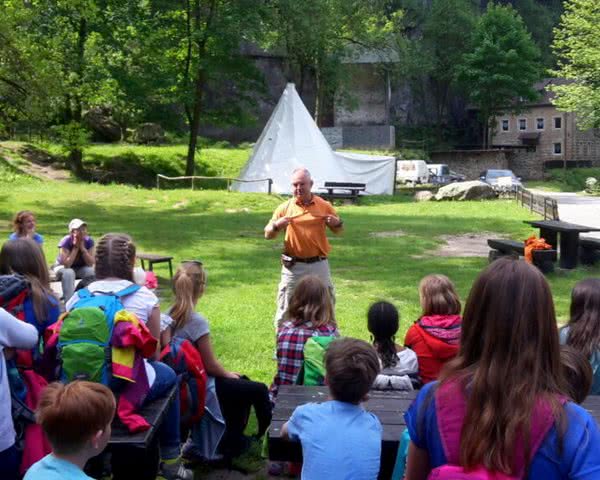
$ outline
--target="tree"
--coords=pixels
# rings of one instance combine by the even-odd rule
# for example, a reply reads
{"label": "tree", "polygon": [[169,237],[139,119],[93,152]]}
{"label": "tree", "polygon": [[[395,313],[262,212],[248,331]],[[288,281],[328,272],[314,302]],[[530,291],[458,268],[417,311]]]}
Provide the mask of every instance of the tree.
{"label": "tree", "polygon": [[534,100],[538,96],[533,84],[540,79],[541,71],[539,60],[539,52],[522,20],[512,7],[490,4],[485,14],[479,18],[472,36],[468,53],[464,55],[458,68],[457,79],[464,87],[472,104],[479,109],[480,118],[484,126],[484,147],[488,146],[490,127],[494,125],[496,116],[502,112],[518,112],[526,103]]}
{"label": "tree", "polygon": [[559,27],[555,31],[553,49],[559,60],[556,75],[567,79],[571,82],[564,85],[556,85],[551,88],[556,94],[554,103],[559,110],[577,112],[577,123],[582,129],[593,128],[600,128],[600,6],[596,0],[568,0],[565,4],[565,12],[562,17]]}

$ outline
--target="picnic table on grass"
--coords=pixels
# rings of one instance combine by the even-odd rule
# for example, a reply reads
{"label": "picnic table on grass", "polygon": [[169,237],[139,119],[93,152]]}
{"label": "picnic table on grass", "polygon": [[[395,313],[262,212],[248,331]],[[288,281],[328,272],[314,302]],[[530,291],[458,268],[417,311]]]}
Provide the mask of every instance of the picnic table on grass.
{"label": "picnic table on grass", "polygon": [[574,224],[557,220],[541,220],[537,221],[525,221],[523,222],[540,229],[540,237],[546,239],[544,240],[556,250],[558,243],[557,238],[560,233],[560,250],[559,267],[566,269],[575,269],[578,263],[579,235],[582,232],[587,232],[600,231],[600,228],[591,227]]}
{"label": "picnic table on grass", "polygon": [[[400,437],[405,428],[404,412],[408,409],[418,392],[386,391],[370,391],[369,400],[363,405],[365,409],[375,414],[379,419],[383,428],[381,463],[379,475],[379,479],[387,479],[391,477],[396,458]],[[296,385],[286,385],[280,387],[269,433],[269,459],[273,461],[281,461],[302,462],[302,450],[299,442],[286,440],[281,437],[281,427],[290,417],[296,407],[311,402],[322,402],[328,400],[328,388],[324,386],[319,387]],[[582,406],[587,409],[600,426],[600,395],[588,396]]]}

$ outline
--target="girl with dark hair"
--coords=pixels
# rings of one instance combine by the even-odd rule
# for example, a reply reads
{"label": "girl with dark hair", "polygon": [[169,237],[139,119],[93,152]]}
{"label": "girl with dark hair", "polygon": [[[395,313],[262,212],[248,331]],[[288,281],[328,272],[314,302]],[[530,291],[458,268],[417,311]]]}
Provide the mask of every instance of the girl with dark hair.
{"label": "girl with dark hair", "polygon": [[313,336],[339,336],[333,313],[333,307],[328,288],[318,276],[308,275],[302,278],[295,288],[286,313],[286,321],[279,327],[277,335],[277,365],[278,369],[270,389],[271,400],[275,401],[279,386],[294,383],[304,361],[304,344]]}
{"label": "girl with dark hair", "polygon": [[30,294],[24,304],[26,322],[33,324],[41,336],[47,327],[57,321],[60,314],[59,302],[50,288],[49,275],[48,269],[43,252],[36,242],[28,238],[5,242],[0,252],[0,275],[20,274],[25,277],[30,285]]}
{"label": "girl with dark hair", "polygon": [[406,480],[425,480],[430,475],[448,475],[441,478],[461,478],[465,471],[475,472],[483,479],[494,473],[498,478],[557,479],[594,479],[600,477],[600,432],[594,420],[586,410],[571,402],[565,401],[555,314],[550,288],[543,275],[534,267],[523,261],[503,258],[495,261],[484,270],[475,281],[465,306],[459,354],[442,372],[439,382],[432,382],[423,388],[405,415],[411,440],[406,473]]}
{"label": "girl with dark hair", "polygon": [[[129,235],[117,233],[110,233],[103,236],[97,244],[95,255],[96,280],[86,287],[93,294],[97,295],[120,292],[133,284],[133,272],[136,256],[136,246]],[[161,468],[162,474],[167,480],[192,480],[193,472],[184,467],[180,458],[180,408],[177,388],[177,397],[171,403],[160,429]],[[160,316],[159,301],[155,294],[142,285],[137,291],[121,298],[124,309],[135,314],[140,321],[146,324],[149,331],[156,339],[160,339]],[[176,374],[169,366],[157,361],[159,351],[157,343],[157,351],[152,361],[144,360],[146,373],[150,387],[145,402],[149,402],[166,395],[177,382]],[[66,305],[67,312],[75,307],[81,291],[76,291]]]}
{"label": "girl with dark hair", "polygon": [[34,213],[28,210],[18,211],[13,220],[13,233],[10,233],[9,240],[25,239],[28,238],[32,240],[41,246],[43,243],[43,237],[35,231],[36,227],[36,219]]}
{"label": "girl with dark hair", "polygon": [[412,379],[416,379],[418,372],[418,364],[417,357],[414,351],[396,344],[395,337],[399,327],[399,315],[395,306],[385,301],[380,301],[370,306],[368,313],[368,329],[371,334],[373,345],[377,351],[381,366],[381,371],[377,376],[372,388],[383,390],[387,389],[396,390],[413,390],[413,384]]}
{"label": "girl with dark hair", "polygon": [[560,343],[573,347],[589,359],[593,373],[593,380],[591,394],[596,395],[600,394],[600,279],[591,278],[583,280],[576,284],[572,291],[569,322],[560,332]]}
{"label": "girl with dark hair", "polygon": [[207,281],[207,274],[201,263],[196,261],[187,261],[180,265],[173,279],[174,304],[169,311],[169,316],[173,321],[161,334],[162,346],[167,345],[173,337],[190,341],[198,350],[201,355],[207,374],[215,380],[213,385],[209,379],[209,389],[214,388],[225,423],[224,435],[220,441],[210,442],[205,431],[208,419],[203,419],[201,423],[192,427],[191,437],[183,449],[184,458],[191,460],[210,460],[214,458],[217,445],[221,454],[228,459],[240,455],[250,444],[248,438],[244,436],[244,430],[247,424],[251,407],[254,407],[258,423],[258,437],[263,437],[271,421],[271,406],[266,385],[253,381],[234,372],[226,370],[215,355],[212,344],[208,320],[195,311],[197,303],[204,293]]}
{"label": "girl with dark hair", "polygon": [[437,379],[443,366],[458,353],[461,330],[461,304],[453,284],[448,277],[440,274],[432,274],[423,278],[419,285],[419,292],[422,315],[409,329],[406,334],[404,344],[417,354],[419,367],[419,376],[424,384]]}

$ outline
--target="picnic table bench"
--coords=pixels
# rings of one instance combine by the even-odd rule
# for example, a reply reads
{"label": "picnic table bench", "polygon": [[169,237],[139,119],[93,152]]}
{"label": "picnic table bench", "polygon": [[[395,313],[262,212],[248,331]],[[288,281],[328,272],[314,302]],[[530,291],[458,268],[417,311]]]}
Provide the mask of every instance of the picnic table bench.
{"label": "picnic table bench", "polygon": [[137,257],[141,262],[142,269],[146,270],[144,261],[148,261],[148,270],[153,272],[153,264],[159,263],[168,262],[170,276],[171,280],[173,276],[172,267],[172,256],[156,254],[144,253],[137,253]]}
{"label": "picnic table bench", "polygon": [[328,200],[339,199],[349,199],[354,202],[357,200],[360,193],[361,192],[366,190],[366,184],[362,183],[342,182],[325,182],[323,187],[319,189],[327,193],[321,193],[320,195]]}
{"label": "picnic table bench", "polygon": [[555,250],[558,244],[557,238],[560,233],[560,254],[559,267],[566,269],[572,269],[576,267],[578,262],[579,242],[579,233],[586,232],[600,231],[600,228],[591,227],[574,224],[557,220],[542,220],[538,221],[525,221],[523,222],[540,229],[540,237],[545,239]]}
{"label": "picnic table bench", "polygon": [[[378,479],[389,479],[393,471],[401,435],[406,427],[403,414],[408,409],[418,392],[384,391],[370,391],[369,400],[363,405],[365,409],[375,414],[379,419],[383,428],[381,462]],[[275,461],[302,462],[302,450],[299,442],[287,440],[281,437],[281,427],[290,417],[296,407],[311,402],[322,402],[328,400],[328,388],[297,385],[286,385],[280,387],[269,433],[269,459]],[[600,426],[600,395],[589,396],[582,405],[594,418]]]}
{"label": "picnic table bench", "polygon": [[177,387],[175,385],[168,395],[157,399],[144,406],[139,412],[151,426],[148,430],[131,434],[125,426],[116,415],[111,426],[112,431],[108,446],[111,453],[112,475],[113,480],[154,480],[157,474],[160,461],[157,430],[164,420],[170,403],[174,401]]}
{"label": "picnic table bench", "polygon": [[600,258],[600,239],[596,238],[586,237],[580,237],[579,242],[579,259],[582,264],[587,265],[592,265],[597,262]]}
{"label": "picnic table bench", "polygon": [[[491,262],[502,256],[510,255],[517,256],[523,256],[525,252],[525,246],[523,242],[507,239],[488,239],[487,242],[491,249],[489,256],[489,261]],[[539,250],[533,250],[532,254],[533,264],[539,268],[544,273],[551,273],[554,269],[554,263],[557,258],[557,252],[555,249],[545,250],[541,249]]]}

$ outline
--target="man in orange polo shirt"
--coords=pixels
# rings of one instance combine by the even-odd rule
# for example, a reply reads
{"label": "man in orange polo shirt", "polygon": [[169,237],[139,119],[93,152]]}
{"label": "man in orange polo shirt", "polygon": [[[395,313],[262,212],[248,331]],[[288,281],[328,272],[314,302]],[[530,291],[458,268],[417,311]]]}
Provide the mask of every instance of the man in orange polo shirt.
{"label": "man in orange polo shirt", "polygon": [[327,258],[331,248],[326,235],[326,227],[330,228],[336,234],[341,232],[343,228],[343,223],[330,203],[315,195],[311,191],[313,184],[310,173],[306,168],[297,168],[292,174],[292,187],[293,197],[277,207],[272,218],[264,230],[266,239],[274,239],[280,231],[285,231],[284,244],[284,253],[282,257],[282,268],[277,301],[277,310],[275,320],[275,328],[279,326],[282,321],[294,288],[302,276],[310,274],[318,276],[329,288],[333,301],[335,301],[333,285],[331,279],[329,266]]}

